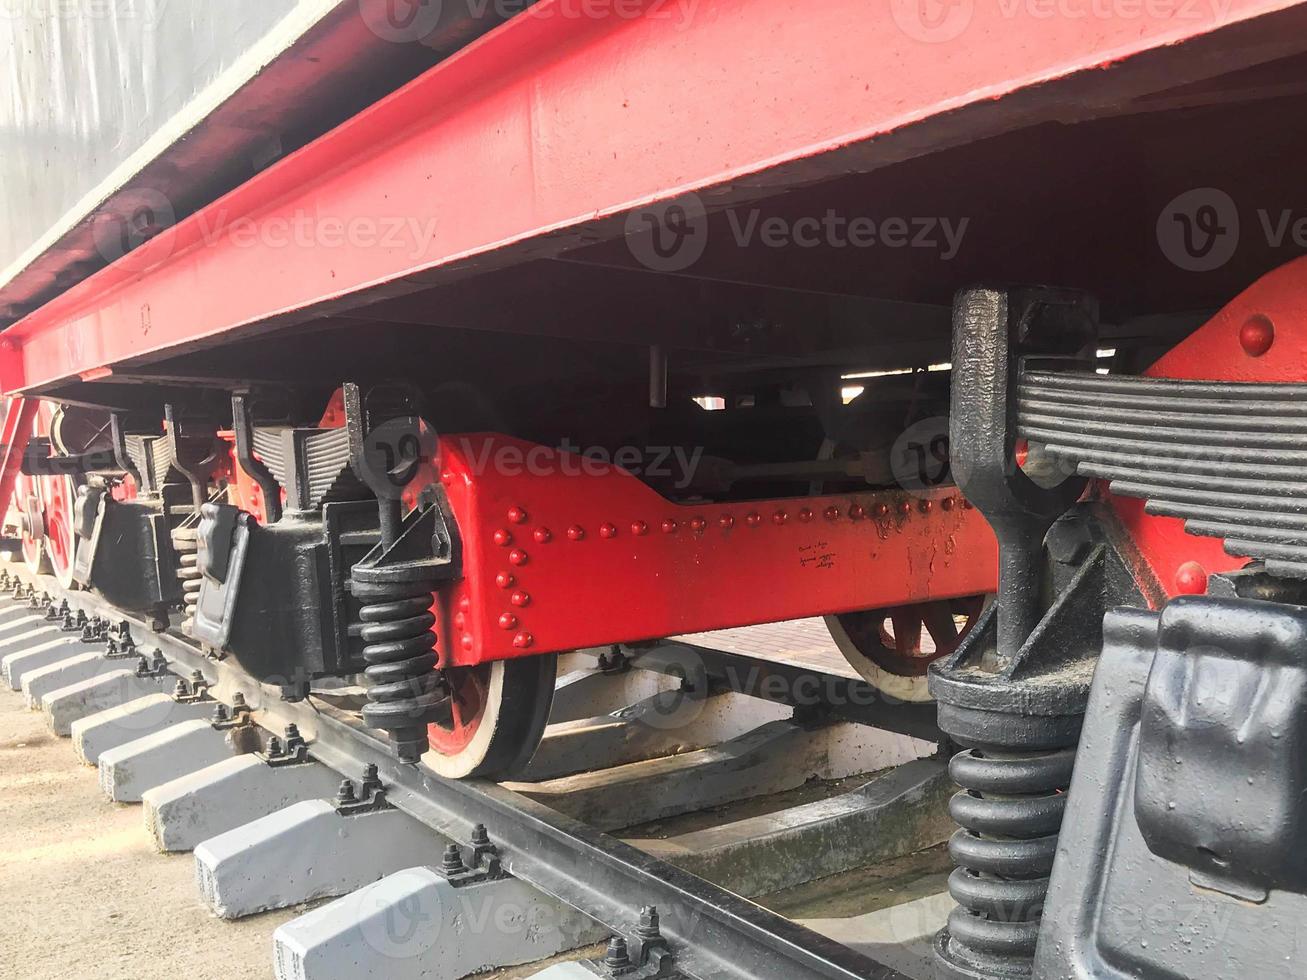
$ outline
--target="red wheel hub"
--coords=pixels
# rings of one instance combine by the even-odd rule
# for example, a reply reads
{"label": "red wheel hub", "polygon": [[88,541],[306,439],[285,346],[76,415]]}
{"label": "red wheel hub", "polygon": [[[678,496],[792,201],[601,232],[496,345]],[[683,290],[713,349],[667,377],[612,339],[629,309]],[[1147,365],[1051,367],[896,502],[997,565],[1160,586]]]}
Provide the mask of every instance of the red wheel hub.
{"label": "red wheel hub", "polygon": [[491,664],[483,664],[475,667],[452,668],[445,670],[445,679],[450,691],[448,718],[431,724],[429,728],[429,741],[432,749],[444,755],[453,756],[467,748],[475,737],[485,716],[490,678]]}
{"label": "red wheel hub", "polygon": [[45,549],[55,575],[65,587],[71,584],[75,547],[72,488],[70,478],[60,477],[41,477],[45,525]]}
{"label": "red wheel hub", "polygon": [[925,675],[931,663],[954,652],[974,625],[983,607],[984,596],[906,605],[840,615],[839,621],[859,651],[883,670],[898,676],[913,677]]}

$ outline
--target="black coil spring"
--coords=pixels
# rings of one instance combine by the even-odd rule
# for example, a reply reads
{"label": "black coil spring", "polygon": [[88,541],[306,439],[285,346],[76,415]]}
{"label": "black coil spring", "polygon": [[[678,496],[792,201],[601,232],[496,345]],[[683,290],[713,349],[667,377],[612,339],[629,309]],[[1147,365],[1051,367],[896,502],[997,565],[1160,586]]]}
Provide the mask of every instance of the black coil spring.
{"label": "black coil spring", "polygon": [[367,725],[390,732],[402,756],[413,762],[425,746],[425,726],[444,694],[442,679],[435,669],[437,662],[432,605],[435,582],[391,583],[364,582],[354,577],[350,586],[354,595],[362,604],[359,615],[369,701],[362,714]]}
{"label": "black coil spring", "polygon": [[180,527],[172,530],[171,536],[172,543],[177,560],[176,576],[181,582],[183,604],[185,617],[183,629],[189,632],[195,615],[202,583],[202,574],[198,568],[198,529],[194,527]]}
{"label": "black coil spring", "polygon": [[976,961],[1028,961],[1034,955],[1040,919],[1046,897],[1075,757],[1075,747],[1051,751],[1017,751],[977,746],[957,754],[950,762],[949,773],[962,790],[950,800],[950,813],[961,828],[949,842],[950,855],[958,866],[950,875],[949,891],[960,907],[951,912],[947,928],[953,944],[974,955]]}

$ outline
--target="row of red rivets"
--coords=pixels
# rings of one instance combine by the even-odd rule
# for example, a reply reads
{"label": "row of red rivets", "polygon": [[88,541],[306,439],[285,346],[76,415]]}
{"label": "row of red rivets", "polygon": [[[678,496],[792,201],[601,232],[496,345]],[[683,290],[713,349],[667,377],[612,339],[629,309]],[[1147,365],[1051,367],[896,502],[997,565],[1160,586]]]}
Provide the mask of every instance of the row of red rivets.
{"label": "row of red rivets", "polygon": [[474,637],[466,631],[467,616],[471,609],[471,601],[469,596],[462,596],[459,601],[458,611],[455,617],[455,627],[462,633],[461,644],[465,650],[471,651],[474,646]]}
{"label": "row of red rivets", "polygon": [[[884,520],[891,515],[891,507],[882,501],[872,505],[872,515],[879,520]],[[864,519],[868,513],[862,505],[855,503],[848,508],[848,517],[855,521]],[[772,522],[779,526],[788,524],[791,514],[785,510],[778,510],[772,514]],[[694,517],[688,523],[689,528],[696,533],[704,532],[708,522],[702,517]],[[751,512],[744,517],[745,525],[756,528],[763,524],[762,514]],[[716,521],[722,529],[731,530],[735,525],[735,518],[729,514],[721,514]],[[843,514],[838,506],[831,505],[824,509],[823,516],[830,521],[838,520]],[[675,533],[680,526],[677,520],[669,518],[662,521],[661,526],[664,533]],[[809,507],[803,507],[797,513],[798,520],[805,523],[812,521],[816,515]],[[923,499],[918,501],[916,509],[923,514],[929,514],[934,506],[933,500]],[[899,514],[906,516],[912,512],[913,506],[910,501],[902,501],[896,506]],[[941,509],[947,512],[953,510],[956,505],[956,499],[949,497],[940,502]],[[632,524],[632,531],[638,535],[646,534],[649,526],[641,521]],[[964,499],[962,507],[969,509],[973,506]]]}
{"label": "row of red rivets", "polygon": [[[514,506],[509,509],[507,516],[510,523],[521,525],[527,522],[529,515],[523,507]],[[529,554],[521,548],[513,548],[507,557],[511,564],[520,567],[529,563]],[[514,541],[512,531],[500,528],[492,535],[496,544],[508,548]],[[502,572],[496,576],[496,584],[502,589],[511,589],[517,582],[512,573]],[[503,629],[515,629],[519,623],[517,616],[506,611],[498,620]],[[531,601],[528,593],[517,589],[509,599],[515,606],[524,607]],[[568,539],[575,542],[585,540],[586,532],[581,525],[572,525],[567,532]],[[529,647],[535,641],[530,633],[520,632],[514,638],[514,645],[520,648]],[[629,527],[634,536],[647,536],[650,526],[644,521],[636,520]],[[540,545],[553,540],[549,528],[542,527],[534,531],[533,538]],[[707,521],[697,515],[688,522],[689,528],[696,534],[706,531]],[[616,526],[606,522],[599,528],[600,537],[613,540],[618,534]],[[862,505],[855,503],[848,508],[848,518],[857,521],[867,516]],[[890,513],[890,507],[882,501],[873,505],[873,515],[883,521]],[[758,512],[749,512],[745,517],[745,525],[754,528],[760,527],[764,519]],[[677,520],[669,518],[661,522],[662,533],[673,534],[681,527]],[[783,527],[791,517],[786,510],[778,510],[772,514],[772,523]],[[735,526],[735,518],[728,513],[718,516],[719,527],[728,530]],[[841,515],[840,507],[832,505],[824,508],[823,515],[827,520],[838,520]],[[799,520],[806,523],[814,518],[811,508],[803,507],[797,513]],[[918,502],[917,509],[924,514],[929,514],[933,506],[932,501],[924,499]],[[912,504],[903,500],[898,506],[898,512],[905,516],[912,512]],[[955,507],[954,498],[945,498],[941,503],[941,510],[950,511]],[[463,645],[470,649],[474,638],[464,634]],[[461,628],[466,619],[461,613],[455,622]],[[973,505],[963,498],[963,509],[971,509]]]}
{"label": "row of red rivets", "polygon": [[[531,603],[530,594],[524,590],[514,588],[517,584],[517,577],[509,571],[496,574],[496,585],[503,590],[513,589],[508,601],[518,608],[524,608]],[[525,508],[518,506],[511,506],[507,513],[508,522],[522,526],[528,521],[529,515]],[[517,630],[520,624],[519,617],[510,610],[500,614],[498,625],[505,630]],[[530,648],[535,642],[532,633],[518,630],[513,637],[513,647],[520,649]],[[508,559],[511,564],[518,567],[526,565],[530,559],[528,553],[519,547],[509,552]],[[537,544],[548,544],[552,539],[552,532],[546,527],[538,527],[531,536]],[[578,540],[585,534],[578,526],[568,529],[567,535],[572,540]],[[503,544],[498,537],[504,532],[496,532],[496,542]]]}

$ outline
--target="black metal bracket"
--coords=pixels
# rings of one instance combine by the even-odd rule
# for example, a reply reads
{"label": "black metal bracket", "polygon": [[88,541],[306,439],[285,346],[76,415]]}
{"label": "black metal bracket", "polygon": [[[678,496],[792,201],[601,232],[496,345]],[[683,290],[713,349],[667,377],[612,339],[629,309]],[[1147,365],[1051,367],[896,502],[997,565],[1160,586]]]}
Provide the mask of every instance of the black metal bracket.
{"label": "black metal bracket", "polygon": [[240,466],[261,489],[266,523],[275,524],[282,517],[281,487],[267,466],[253,454],[253,417],[249,402],[251,395],[246,390],[232,394],[232,411],[236,458]]}
{"label": "black metal bracket", "polygon": [[110,414],[110,431],[112,452],[119,468],[131,477],[142,493],[149,493],[157,489],[147,484],[142,478],[142,474],[133,462],[127,449],[126,440],[126,430],[127,426],[125,417],[120,413],[114,413]]}
{"label": "black metal bracket", "polygon": [[207,702],[214,700],[210,692],[210,686],[202,672],[197,669],[192,671],[189,680],[179,678],[174,689],[173,698],[178,704],[189,704]]}
{"label": "black metal bracket", "polygon": [[960,292],[955,304],[950,435],[950,466],[960,489],[992,525],[999,543],[998,596],[954,654],[930,666],[929,687],[938,704],[940,729],[965,748],[950,763],[950,773],[963,791],[955,796],[949,810],[962,827],[949,850],[960,866],[949,879],[949,890],[959,905],[935,940],[938,973],[950,980],[1029,978],[1060,825],[1107,604],[1119,591],[1137,597],[1132,581],[1085,513],[1062,521],[1063,545],[1055,549],[1074,566],[1061,593],[1055,595],[1044,553],[1053,528],[1082,495],[1087,483],[1073,472],[1060,472],[1034,454],[1018,462],[1018,382],[1025,357],[1083,367],[1097,344],[1097,306],[1089,296],[1063,289],[976,289]]}
{"label": "black metal bracket", "polygon": [[135,674],[139,678],[160,678],[168,676],[170,672],[169,663],[161,650],[155,649],[152,657],[140,656]]}
{"label": "black metal bracket", "polygon": [[20,462],[20,471],[27,476],[83,476],[90,473],[119,470],[115,454],[111,451],[95,451],[78,454],[61,455],[52,452],[53,446],[50,438],[46,436],[34,436],[29,439]]}
{"label": "black metal bracket", "polygon": [[209,470],[216,462],[223,450],[222,445],[216,434],[218,427],[216,421],[184,419],[178,413],[174,405],[169,404],[164,407],[167,426],[167,438],[171,442],[173,455],[172,466],[187,479],[191,487],[192,504],[198,520],[198,512],[206,500]]}
{"label": "black metal bracket", "polygon": [[230,709],[224,704],[220,703],[215,707],[211,724],[214,729],[220,731],[228,731],[253,725],[251,708],[247,703],[243,694],[237,692],[233,697]]}
{"label": "black metal bracket", "polygon": [[341,782],[334,803],[337,813],[343,816],[353,816],[393,809],[393,805],[387,801],[384,787],[379,778],[378,769],[375,765],[370,764],[365,766],[363,778],[356,789],[353,781],[347,778]]}
{"label": "black metal bracket", "polygon": [[458,844],[451,843],[445,847],[441,863],[434,868],[452,887],[459,888],[478,883],[507,877],[498,849],[490,840],[485,826],[479,824],[474,827],[472,835],[472,859],[470,864],[464,863],[463,850]]}
{"label": "black metal bracket", "polygon": [[273,735],[269,737],[266,751],[256,754],[269,766],[275,768],[284,768],[311,763],[307,744],[296,725],[292,723],[286,726],[284,738]]}

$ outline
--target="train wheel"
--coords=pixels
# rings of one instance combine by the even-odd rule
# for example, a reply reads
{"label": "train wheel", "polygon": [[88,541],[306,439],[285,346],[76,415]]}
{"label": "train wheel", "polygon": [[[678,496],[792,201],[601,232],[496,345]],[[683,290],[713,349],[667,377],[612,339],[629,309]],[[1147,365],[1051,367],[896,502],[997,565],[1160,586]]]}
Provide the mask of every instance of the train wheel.
{"label": "train wheel", "polygon": [[14,503],[19,513],[23,560],[28,570],[34,574],[48,574],[51,569],[46,552],[44,519],[40,485],[37,478],[21,474],[17,477]]}
{"label": "train wheel", "polygon": [[45,522],[44,548],[47,561],[53,574],[63,589],[68,590],[74,587],[73,571],[76,542],[73,511],[75,488],[70,477],[41,477],[43,506]]}
{"label": "train wheel", "polygon": [[986,600],[984,595],[828,616],[826,621],[833,638],[850,665],[872,686],[890,696],[904,701],[919,702],[930,700],[927,684],[927,671],[931,663],[954,652],[978,619]]}
{"label": "train wheel", "polygon": [[435,771],[448,778],[488,777],[507,780],[520,772],[529,763],[543,735],[551,707],[557,672],[557,656],[550,654],[448,669],[443,673],[452,694],[446,702],[448,715],[429,726],[430,752],[422,760]]}

